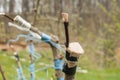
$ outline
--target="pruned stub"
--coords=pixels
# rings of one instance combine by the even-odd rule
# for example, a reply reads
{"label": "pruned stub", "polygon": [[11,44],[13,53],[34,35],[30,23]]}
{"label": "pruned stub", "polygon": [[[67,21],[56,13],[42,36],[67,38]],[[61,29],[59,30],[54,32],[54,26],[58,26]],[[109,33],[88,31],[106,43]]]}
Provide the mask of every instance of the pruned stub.
{"label": "pruned stub", "polygon": [[79,43],[80,42],[73,42],[71,43],[70,43],[68,48],[67,49],[67,50],[70,54],[70,56],[77,57],[78,57],[82,54],[84,54],[84,51],[82,47]]}

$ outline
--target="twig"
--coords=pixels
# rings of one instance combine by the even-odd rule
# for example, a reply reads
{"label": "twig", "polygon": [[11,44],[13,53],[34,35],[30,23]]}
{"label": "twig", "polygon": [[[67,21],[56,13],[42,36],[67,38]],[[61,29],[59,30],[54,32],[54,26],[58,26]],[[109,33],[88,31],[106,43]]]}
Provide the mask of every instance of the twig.
{"label": "twig", "polygon": [[0,71],[2,75],[3,79],[4,80],[6,80],[6,78],[4,74],[4,70],[3,72],[2,68],[0,64]]}
{"label": "twig", "polygon": [[37,0],[36,3],[34,11],[34,15],[33,24],[31,25],[35,25],[36,24],[36,20],[38,9],[40,0]]}

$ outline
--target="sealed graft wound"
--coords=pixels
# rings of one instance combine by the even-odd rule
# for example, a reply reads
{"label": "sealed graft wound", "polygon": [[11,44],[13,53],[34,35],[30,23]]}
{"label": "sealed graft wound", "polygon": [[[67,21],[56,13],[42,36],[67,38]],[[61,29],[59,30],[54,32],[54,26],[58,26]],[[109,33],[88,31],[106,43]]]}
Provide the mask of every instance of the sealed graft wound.
{"label": "sealed graft wound", "polygon": [[81,46],[78,42],[74,42],[70,43],[68,48],[67,49],[67,50],[70,54],[70,56],[77,57],[79,57],[82,53],[83,55],[84,51]]}
{"label": "sealed graft wound", "polygon": [[76,73],[76,69],[78,61],[79,56],[84,53],[84,51],[78,42],[72,42],[74,43],[70,43],[68,49],[67,47],[66,56],[67,62],[64,66],[64,67],[63,71],[67,74],[70,75],[74,75]]}

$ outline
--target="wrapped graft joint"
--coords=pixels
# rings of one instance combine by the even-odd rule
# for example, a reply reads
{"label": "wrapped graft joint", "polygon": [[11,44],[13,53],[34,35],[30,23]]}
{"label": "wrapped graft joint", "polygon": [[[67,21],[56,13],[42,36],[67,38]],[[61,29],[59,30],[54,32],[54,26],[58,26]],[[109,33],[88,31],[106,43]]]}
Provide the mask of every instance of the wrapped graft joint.
{"label": "wrapped graft joint", "polygon": [[51,45],[52,46],[56,47],[57,49],[59,45],[57,44],[58,40],[58,38],[54,36],[54,39],[53,37],[48,35],[44,33],[42,33],[41,36],[41,40]]}
{"label": "wrapped graft joint", "polygon": [[51,40],[51,37],[48,35],[44,33],[42,33],[41,38],[41,40],[47,42],[48,44]]}
{"label": "wrapped graft joint", "polygon": [[29,29],[25,28],[24,28],[20,25],[14,24],[16,23],[9,22],[8,25],[11,26],[16,27],[18,29],[25,31],[29,31]]}
{"label": "wrapped graft joint", "polygon": [[84,54],[84,51],[80,44],[77,42],[74,42],[70,43],[68,49],[67,47],[67,51],[71,54],[69,55],[73,57],[78,57],[82,54]]}
{"label": "wrapped graft joint", "polygon": [[41,40],[41,36],[38,34],[34,32],[30,31],[29,31],[32,36],[37,39]]}
{"label": "wrapped graft joint", "polygon": [[63,67],[63,72],[68,75],[74,75],[76,72],[76,67],[78,66],[76,66],[69,68],[67,63],[65,63]]}
{"label": "wrapped graft joint", "polygon": [[55,69],[60,70],[62,70],[63,64],[63,60],[61,59],[55,59],[54,62]]}
{"label": "wrapped graft joint", "polygon": [[15,22],[25,28],[30,29],[32,27],[31,24],[18,15],[14,18],[14,20]]}

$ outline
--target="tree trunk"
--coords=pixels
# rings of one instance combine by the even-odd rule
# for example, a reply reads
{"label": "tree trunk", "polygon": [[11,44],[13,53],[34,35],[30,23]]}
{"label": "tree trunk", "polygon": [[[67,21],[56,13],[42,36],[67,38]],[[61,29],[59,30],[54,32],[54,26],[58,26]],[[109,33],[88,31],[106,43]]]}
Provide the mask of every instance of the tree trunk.
{"label": "tree trunk", "polygon": [[36,2],[34,10],[34,18],[33,21],[34,19],[33,24],[34,26],[36,23],[37,16],[39,5],[40,0],[36,0]]}
{"label": "tree trunk", "polygon": [[27,13],[29,13],[29,0],[22,0],[22,12],[26,14]]}
{"label": "tree trunk", "polygon": [[10,0],[9,5],[9,13],[14,13],[15,1],[16,0]]}
{"label": "tree trunk", "polygon": [[82,7],[82,0],[79,0],[78,3],[78,7],[79,17],[81,15]]}

